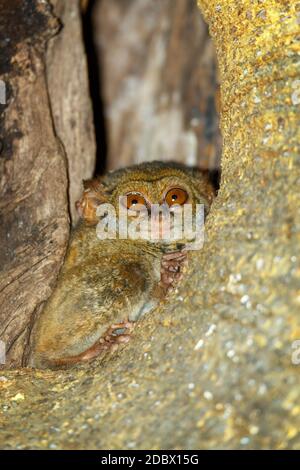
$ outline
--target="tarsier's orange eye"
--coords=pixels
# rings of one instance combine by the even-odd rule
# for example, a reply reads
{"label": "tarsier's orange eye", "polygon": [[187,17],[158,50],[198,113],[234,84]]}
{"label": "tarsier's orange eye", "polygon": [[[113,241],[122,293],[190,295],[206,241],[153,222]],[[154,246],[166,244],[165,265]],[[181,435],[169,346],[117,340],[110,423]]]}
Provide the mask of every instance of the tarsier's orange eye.
{"label": "tarsier's orange eye", "polygon": [[171,188],[167,193],[165,197],[165,201],[168,205],[169,207],[176,204],[181,205],[185,204],[188,198],[188,194],[184,189],[178,188]]}
{"label": "tarsier's orange eye", "polygon": [[127,199],[126,205],[128,209],[130,209],[134,210],[135,206],[139,205],[143,205],[146,206],[147,204],[145,199],[141,194],[137,193],[130,193],[125,196]]}

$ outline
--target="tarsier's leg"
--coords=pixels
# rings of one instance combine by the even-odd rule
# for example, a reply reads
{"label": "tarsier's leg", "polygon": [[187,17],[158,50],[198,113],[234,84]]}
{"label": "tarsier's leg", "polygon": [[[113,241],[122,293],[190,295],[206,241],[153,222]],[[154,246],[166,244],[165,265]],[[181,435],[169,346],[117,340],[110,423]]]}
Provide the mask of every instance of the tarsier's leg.
{"label": "tarsier's leg", "polygon": [[183,250],[181,251],[171,252],[163,255],[161,265],[161,275],[160,286],[164,288],[166,292],[174,288],[177,282],[181,280],[183,276],[183,270],[187,263],[187,252]]}
{"label": "tarsier's leg", "polygon": [[89,361],[100,355],[101,353],[109,350],[113,351],[118,350],[117,349],[120,344],[127,343],[130,339],[130,335],[134,327],[134,323],[126,321],[128,322],[125,322],[111,325],[108,329],[98,341],[92,346],[88,349],[82,353],[78,355],[66,358],[59,359],[56,363],[56,365],[69,365]]}

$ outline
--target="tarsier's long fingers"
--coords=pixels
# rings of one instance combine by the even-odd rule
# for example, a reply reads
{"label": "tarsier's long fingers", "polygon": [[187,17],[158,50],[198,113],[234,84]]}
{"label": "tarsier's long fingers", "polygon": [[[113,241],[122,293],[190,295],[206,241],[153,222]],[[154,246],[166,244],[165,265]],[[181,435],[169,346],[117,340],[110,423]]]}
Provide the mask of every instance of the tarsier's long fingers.
{"label": "tarsier's long fingers", "polygon": [[187,253],[185,250],[181,250],[179,251],[178,251],[166,253],[163,256],[163,260],[165,261],[178,259],[177,260],[185,259],[187,255]]}
{"label": "tarsier's long fingers", "polygon": [[183,270],[187,263],[187,251],[178,251],[176,252],[171,252],[164,255],[163,256],[161,264],[161,275],[160,286],[163,287],[166,293],[175,287],[176,283],[182,279],[183,275]]}

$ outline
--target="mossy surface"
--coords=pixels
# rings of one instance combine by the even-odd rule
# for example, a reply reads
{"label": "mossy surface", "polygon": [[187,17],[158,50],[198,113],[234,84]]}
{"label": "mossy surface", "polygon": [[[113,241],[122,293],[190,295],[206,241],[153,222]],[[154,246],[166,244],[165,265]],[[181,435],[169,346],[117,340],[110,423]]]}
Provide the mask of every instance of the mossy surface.
{"label": "mossy surface", "polygon": [[117,353],[76,369],[58,372],[32,370],[2,371],[0,380],[2,413],[1,448],[112,448],[176,448],[300,448],[300,368],[292,362],[292,342],[300,338],[300,273],[299,256],[300,234],[300,148],[299,20],[300,3],[296,1],[204,0],[199,2],[215,41],[222,79],[222,129],[224,140],[222,186],[207,223],[207,239],[202,251],[190,254],[191,262],[185,279],[169,304],[143,319],[137,326],[132,341]]}

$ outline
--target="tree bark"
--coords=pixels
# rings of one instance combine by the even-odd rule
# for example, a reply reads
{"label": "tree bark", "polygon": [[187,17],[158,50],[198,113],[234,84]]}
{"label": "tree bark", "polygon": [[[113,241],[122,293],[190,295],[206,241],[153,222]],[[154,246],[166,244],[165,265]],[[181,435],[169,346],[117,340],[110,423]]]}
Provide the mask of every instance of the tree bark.
{"label": "tree bark", "polygon": [[95,166],[95,155],[96,151],[91,99],[89,93],[87,63],[82,35],[81,16],[79,2],[71,1],[52,0],[55,14],[60,20],[63,26],[61,32],[52,39],[48,45],[46,59],[48,88],[54,124],[57,135],[63,143],[67,157],[68,169],[68,181],[69,209],[73,225],[78,221],[78,215],[75,209],[75,201],[79,199],[82,193],[82,180],[92,178]]}
{"label": "tree bark", "polygon": [[[97,0],[94,9],[94,21],[95,39],[98,52],[108,134],[108,168],[113,169],[135,163],[152,160],[174,160],[207,168],[219,168],[221,141],[218,129],[218,119],[215,107],[215,96],[217,92],[217,84],[215,52],[205,24],[194,0],[166,0],[159,2],[140,0]],[[195,64],[194,56],[198,58]]]}
{"label": "tree bark", "polygon": [[[79,179],[83,176],[90,176],[93,169],[94,148],[92,132],[92,123],[84,59],[75,61],[75,49],[70,47],[70,36],[77,37],[80,47],[80,20],[78,14],[79,6],[74,2],[73,7],[63,7],[62,1],[55,4],[59,12],[67,11],[62,35],[66,41],[63,45],[51,38],[57,34],[60,28],[59,22],[52,12],[47,2],[12,0],[0,0],[1,17],[0,21],[1,47],[0,64],[1,78],[7,90],[6,105],[0,105],[1,115],[0,125],[1,139],[0,172],[1,211],[0,252],[1,277],[0,286],[0,339],[6,343],[6,367],[20,365],[27,343],[32,323],[52,290],[65,253],[69,232],[68,199],[67,195],[68,179],[72,182],[70,193],[71,207],[80,189]],[[51,46],[46,59],[46,46],[49,41],[55,42],[55,53]],[[59,70],[63,62],[65,74],[63,79]],[[75,100],[69,99],[72,92]],[[64,80],[72,82],[69,86]],[[71,77],[71,68],[75,76]],[[59,137],[65,140],[63,145]]]}
{"label": "tree bark", "polygon": [[[57,372],[24,370],[7,372],[2,380],[6,407],[3,412],[6,426],[0,429],[0,433],[6,448],[101,448],[119,449],[252,448],[295,449],[300,447],[299,371],[293,358],[292,342],[300,337],[299,286],[300,276],[299,253],[300,230],[299,191],[300,166],[299,155],[299,15],[298,2],[266,0],[262,3],[249,0],[201,0],[200,4],[214,38],[221,72],[222,94],[222,129],[224,140],[223,171],[220,191],[207,222],[207,240],[202,251],[191,254],[191,264],[185,279],[169,305],[154,312],[138,323],[133,340],[117,354],[73,371]],[[24,435],[23,424],[30,413],[31,418]]]}

